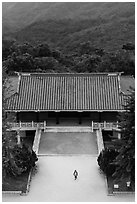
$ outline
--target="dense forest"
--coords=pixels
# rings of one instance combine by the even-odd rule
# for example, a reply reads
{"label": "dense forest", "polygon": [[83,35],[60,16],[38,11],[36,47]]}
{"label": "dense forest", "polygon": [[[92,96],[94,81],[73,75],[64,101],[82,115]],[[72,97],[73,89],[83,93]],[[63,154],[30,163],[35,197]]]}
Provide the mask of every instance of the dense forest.
{"label": "dense forest", "polygon": [[67,54],[60,50],[51,47],[45,42],[38,43],[34,45],[30,43],[26,42],[21,44],[16,41],[8,40],[3,40],[3,44],[2,51],[3,67],[7,73],[12,74],[14,71],[19,72],[76,72],[80,73],[85,72],[89,73],[94,72],[124,72],[125,75],[135,75],[135,59],[134,61],[135,53],[135,48],[133,43],[127,43],[122,46],[120,50],[111,52],[107,52],[102,48],[93,46],[91,41],[81,43],[74,51]]}

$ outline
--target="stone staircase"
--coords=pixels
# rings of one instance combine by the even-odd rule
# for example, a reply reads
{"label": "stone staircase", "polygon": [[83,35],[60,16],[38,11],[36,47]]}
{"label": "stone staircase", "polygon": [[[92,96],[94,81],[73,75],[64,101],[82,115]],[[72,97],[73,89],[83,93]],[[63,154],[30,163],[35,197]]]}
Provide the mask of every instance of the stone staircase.
{"label": "stone staircase", "polygon": [[92,128],[88,126],[57,126],[59,127],[55,126],[47,126],[45,132],[92,132]]}

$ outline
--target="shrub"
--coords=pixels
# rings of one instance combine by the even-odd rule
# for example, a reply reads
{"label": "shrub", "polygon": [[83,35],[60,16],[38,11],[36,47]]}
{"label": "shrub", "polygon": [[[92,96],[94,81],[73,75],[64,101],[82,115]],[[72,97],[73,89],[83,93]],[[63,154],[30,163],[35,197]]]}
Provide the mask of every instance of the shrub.
{"label": "shrub", "polygon": [[97,162],[98,160],[98,165],[99,165],[101,170],[108,176],[110,176],[115,172],[116,166],[113,162],[117,156],[119,154],[117,150],[113,149],[105,148],[106,149],[102,150],[98,157]]}
{"label": "shrub", "polygon": [[7,165],[5,165],[6,170],[5,168],[6,173],[13,176],[17,176],[22,174],[23,173],[28,171],[33,167],[35,166],[35,162],[38,160],[36,155],[35,152],[24,144],[22,145],[15,145],[11,150],[9,154],[9,156],[7,160]]}

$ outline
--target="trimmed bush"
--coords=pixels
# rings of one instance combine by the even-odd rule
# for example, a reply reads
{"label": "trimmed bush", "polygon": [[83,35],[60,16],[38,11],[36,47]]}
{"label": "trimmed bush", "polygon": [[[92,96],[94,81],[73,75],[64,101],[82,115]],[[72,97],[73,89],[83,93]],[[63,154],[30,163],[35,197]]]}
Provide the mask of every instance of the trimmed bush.
{"label": "trimmed bush", "polygon": [[11,150],[9,154],[8,160],[7,161],[7,165],[5,165],[5,170],[8,175],[15,176],[21,175],[23,173],[28,171],[33,167],[35,166],[35,163],[38,159],[34,151],[24,144],[22,145],[15,145]]}
{"label": "trimmed bush", "polygon": [[114,173],[116,169],[116,164],[115,166],[114,161],[118,155],[119,154],[117,150],[113,149],[105,148],[106,149],[102,150],[98,157],[97,162],[98,160],[98,165],[99,165],[101,170],[108,176],[110,176]]}

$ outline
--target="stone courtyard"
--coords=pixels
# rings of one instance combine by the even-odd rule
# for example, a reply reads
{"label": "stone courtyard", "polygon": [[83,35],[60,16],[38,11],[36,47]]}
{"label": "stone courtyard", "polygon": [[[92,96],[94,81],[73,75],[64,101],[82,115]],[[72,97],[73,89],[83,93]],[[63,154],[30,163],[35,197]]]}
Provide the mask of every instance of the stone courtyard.
{"label": "stone courtyard", "polygon": [[[47,156],[39,157],[37,172],[32,178],[30,189],[30,191],[27,196],[13,195],[3,195],[3,202],[134,202],[134,194],[129,195],[127,194],[122,195],[108,196],[107,192],[107,188],[104,176],[105,175],[101,174],[96,161],[97,158],[93,156],[85,156]],[[79,175],[77,180],[75,181],[73,176],[73,172],[75,169],[78,171]]]}
{"label": "stone courtyard", "polygon": [[96,135],[94,131],[94,133],[88,132],[83,133],[81,132],[70,132],[72,133],[66,132],[48,132],[44,133],[44,131],[41,136],[39,150],[38,154],[41,155],[53,155],[53,154],[57,155],[64,154],[62,155],[85,154],[90,154],[97,155],[98,150],[97,147]]}
{"label": "stone courtyard", "polygon": [[[36,173],[32,175],[32,180],[30,184],[30,191],[26,196],[3,194],[3,202],[134,202],[134,194],[120,194],[112,196],[108,195],[107,188],[107,184],[104,175],[100,171],[97,162],[98,149],[97,148],[96,134],[91,132],[87,133],[74,132],[68,133],[65,132],[61,133],[45,132],[47,133],[42,133],[40,142],[39,151],[39,160],[38,160]],[[73,173],[75,169],[78,171],[78,178],[75,182],[74,178]]]}

